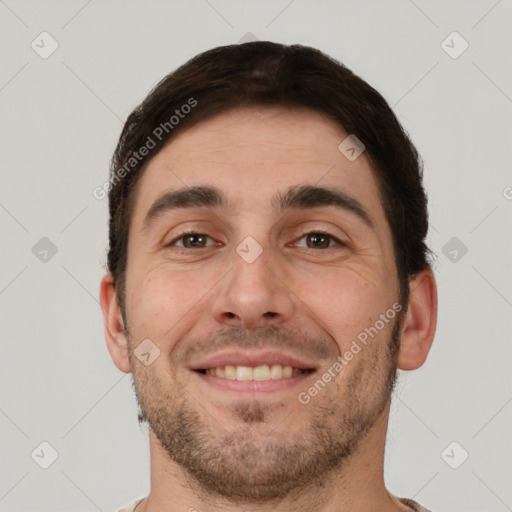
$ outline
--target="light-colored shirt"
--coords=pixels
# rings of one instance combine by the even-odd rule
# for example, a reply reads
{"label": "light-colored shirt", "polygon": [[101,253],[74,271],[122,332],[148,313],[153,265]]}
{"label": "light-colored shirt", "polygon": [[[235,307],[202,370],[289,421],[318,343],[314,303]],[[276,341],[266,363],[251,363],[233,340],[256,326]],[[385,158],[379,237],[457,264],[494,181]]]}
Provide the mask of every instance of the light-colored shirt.
{"label": "light-colored shirt", "polygon": [[117,512],[134,512],[136,506],[146,498],[141,498],[125,506]]}
{"label": "light-colored shirt", "polygon": [[[413,500],[405,498],[398,498],[401,502],[410,507],[411,511],[416,512],[432,512],[425,508]],[[144,498],[141,498],[127,505],[117,512],[133,512],[138,504],[143,501]]]}

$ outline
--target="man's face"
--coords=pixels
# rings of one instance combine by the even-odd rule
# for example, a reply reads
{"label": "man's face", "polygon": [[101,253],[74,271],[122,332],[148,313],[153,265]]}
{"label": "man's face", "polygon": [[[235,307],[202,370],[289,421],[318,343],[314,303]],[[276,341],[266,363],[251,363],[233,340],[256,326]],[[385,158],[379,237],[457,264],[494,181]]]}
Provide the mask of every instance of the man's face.
{"label": "man's face", "polygon": [[[347,135],[334,122],[312,111],[261,108],[230,111],[180,133],[151,160],[138,184],[130,231],[126,285],[126,310],[131,368],[140,408],[170,458],[189,473],[204,491],[249,501],[271,499],[302,488],[343,465],[369,432],[385,428],[392,381],[396,370],[395,346],[400,334],[400,316],[378,322],[400,298],[390,229],[386,221],[376,182],[364,153],[352,162],[337,149]],[[199,186],[212,187],[226,197],[227,207],[215,205],[162,208],[145,220],[152,206],[166,193]],[[310,195],[309,206],[299,195],[277,208],[281,196],[304,185],[338,190],[353,200],[343,205],[322,201],[322,194]],[[147,367],[133,352],[146,339],[150,359],[158,355]],[[374,327],[365,344],[360,343],[362,331]],[[350,362],[343,356],[358,342]],[[335,365],[338,356],[343,357],[343,369]],[[308,391],[322,378],[316,393]],[[195,233],[181,238],[183,232]]]}

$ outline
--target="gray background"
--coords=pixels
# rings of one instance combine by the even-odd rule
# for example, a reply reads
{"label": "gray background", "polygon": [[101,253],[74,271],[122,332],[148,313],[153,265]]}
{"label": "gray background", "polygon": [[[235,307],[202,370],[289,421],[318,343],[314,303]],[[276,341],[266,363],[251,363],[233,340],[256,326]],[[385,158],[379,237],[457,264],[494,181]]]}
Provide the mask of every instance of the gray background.
{"label": "gray background", "polygon": [[[0,194],[2,252],[0,282],[1,334],[0,387],[0,511],[110,511],[149,492],[149,456],[146,431],[138,426],[130,374],[118,372],[106,351],[98,293],[107,240],[107,200],[95,200],[91,191],[107,179],[107,166],[125,117],[159,79],[192,56],[211,47],[240,41],[244,37],[315,46],[340,60],[384,94],[423,156],[431,216],[429,241],[435,253],[440,305],[437,336],[426,365],[416,372],[403,374],[392,408],[385,471],[388,488],[397,495],[412,497],[437,511],[512,511],[512,388],[511,384],[512,228],[511,134],[512,130],[511,1],[289,1],[194,0],[187,2],[84,1],[0,1],[2,56],[0,84],[2,184]],[[60,46],[45,60],[31,48],[31,42],[46,50],[52,47],[40,32],[48,31]],[[457,30],[470,47],[456,59],[464,41],[446,37]],[[44,440],[58,452],[58,459],[46,470],[39,465],[51,462],[51,452]],[[43,236],[51,240],[58,252],[52,252]],[[455,470],[462,460],[466,451],[470,457]]]}

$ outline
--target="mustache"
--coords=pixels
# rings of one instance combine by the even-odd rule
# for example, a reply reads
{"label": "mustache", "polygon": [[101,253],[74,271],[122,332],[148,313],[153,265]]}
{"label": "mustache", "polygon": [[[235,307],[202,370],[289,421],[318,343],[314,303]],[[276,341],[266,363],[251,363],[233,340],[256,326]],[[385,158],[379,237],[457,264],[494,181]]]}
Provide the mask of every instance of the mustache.
{"label": "mustache", "polygon": [[300,329],[285,329],[272,325],[267,325],[253,331],[249,331],[239,326],[235,326],[215,333],[207,339],[201,338],[190,339],[185,348],[179,352],[177,359],[178,365],[185,365],[199,356],[204,356],[228,348],[265,348],[288,349],[292,352],[314,360],[331,358],[335,359],[338,354],[336,345],[331,339],[311,336]]}

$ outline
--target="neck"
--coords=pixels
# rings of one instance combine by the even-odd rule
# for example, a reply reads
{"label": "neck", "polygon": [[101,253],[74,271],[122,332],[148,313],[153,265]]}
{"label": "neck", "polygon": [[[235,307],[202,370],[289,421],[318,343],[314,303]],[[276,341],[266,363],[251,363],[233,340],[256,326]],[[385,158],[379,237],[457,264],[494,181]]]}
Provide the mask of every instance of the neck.
{"label": "neck", "polygon": [[387,491],[384,483],[383,470],[385,439],[388,416],[387,409],[363,440],[355,453],[344,463],[342,468],[327,475],[323,481],[293,496],[286,497],[277,502],[252,504],[229,501],[222,497],[206,495],[183,469],[169,458],[151,429],[149,431],[151,466],[151,489],[147,498],[136,507],[136,512],[174,512],[186,510],[193,512],[236,512],[242,507],[246,510],[257,510],[261,512],[287,512],[291,510],[307,510],[311,512],[340,512],[344,511],[359,512],[378,510],[381,512],[404,511],[410,510]]}

